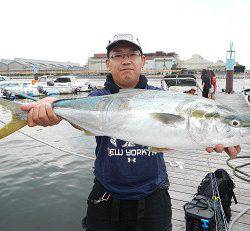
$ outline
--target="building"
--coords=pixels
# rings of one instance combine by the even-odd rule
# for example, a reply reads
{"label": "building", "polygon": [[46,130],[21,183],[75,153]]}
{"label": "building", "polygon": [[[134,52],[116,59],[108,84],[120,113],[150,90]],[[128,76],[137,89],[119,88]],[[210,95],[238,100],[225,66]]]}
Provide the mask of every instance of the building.
{"label": "building", "polygon": [[0,71],[7,72],[8,72],[9,68],[9,65],[8,67],[9,63],[13,62],[13,60],[5,59],[1,59],[0,62]]}
{"label": "building", "polygon": [[209,68],[212,64],[213,63],[204,59],[199,55],[198,54],[194,54],[190,59],[182,61],[181,60],[177,66],[179,68],[181,68],[189,70],[200,71],[200,70]]}
{"label": "building", "polygon": [[94,54],[94,56],[89,58],[88,60],[88,64],[87,64],[89,72],[90,71],[102,71],[106,72],[107,70],[106,66],[105,61],[107,58],[107,57],[106,53],[97,53],[99,54]]}
{"label": "building", "polygon": [[[144,70],[155,70],[170,69],[178,64],[179,58],[177,54],[173,52],[171,53],[166,53],[162,51],[157,51],[154,53],[145,53],[146,58],[146,62],[144,66]],[[88,61],[88,69],[91,71],[101,71],[106,72],[107,70],[106,66],[105,61],[107,58],[106,53],[97,53],[99,54],[94,54],[94,56],[89,58]]]}
{"label": "building", "polygon": [[209,68],[214,71],[219,72],[227,71],[226,70],[226,63],[221,60],[219,60],[215,63],[212,63]]}
{"label": "building", "polygon": [[8,64],[9,69],[10,73],[12,71],[18,71],[33,70],[35,67],[42,71],[47,70],[73,70],[77,68],[79,69],[80,68],[80,64],[67,62],[61,62],[49,61],[41,60],[29,59],[15,58],[13,61]]}
{"label": "building", "polygon": [[177,54],[173,52],[171,53],[166,53],[162,51],[157,51],[154,53],[145,53],[146,58],[146,62],[144,68],[146,70],[155,70],[170,69],[177,65],[179,61],[179,58]]}

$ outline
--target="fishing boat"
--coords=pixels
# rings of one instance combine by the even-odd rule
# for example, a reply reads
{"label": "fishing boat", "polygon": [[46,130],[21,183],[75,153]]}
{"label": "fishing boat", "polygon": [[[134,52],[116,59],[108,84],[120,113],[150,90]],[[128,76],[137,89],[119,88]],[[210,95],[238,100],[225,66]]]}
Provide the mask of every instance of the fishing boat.
{"label": "fishing boat", "polygon": [[169,75],[166,75],[161,81],[161,85],[162,89],[171,91],[175,91],[185,93],[200,95],[201,91],[201,90],[198,84],[195,76],[190,74],[173,74]]}
{"label": "fishing boat", "polygon": [[25,83],[11,82],[7,82],[3,84],[2,84],[0,88],[1,88],[1,92],[3,96],[9,99],[22,98],[23,98],[23,95],[29,95],[27,96],[37,97],[42,95],[38,90],[36,86],[35,86],[30,83]]}
{"label": "fishing boat", "polygon": [[1,83],[5,81],[10,81],[10,78],[6,76],[1,76],[0,74],[0,83]]}
{"label": "fishing boat", "polygon": [[78,92],[86,92],[91,91],[90,87],[88,82],[84,83],[82,83],[79,81],[78,81],[76,76],[69,75],[71,76],[61,76],[56,78],[52,83],[53,86],[56,87],[66,87],[70,86],[70,87],[75,89]]}
{"label": "fishing boat", "polygon": [[76,87],[70,86],[71,85],[67,86],[44,86],[38,85],[40,86],[37,86],[38,91],[42,94],[48,96],[54,95],[71,94],[76,94],[78,92]]}
{"label": "fishing boat", "polygon": [[89,92],[95,88],[91,83],[87,82],[83,83],[77,80],[77,77],[75,76],[69,75],[71,76],[60,76],[53,80],[50,80],[46,82],[46,85],[38,83],[37,84],[37,88],[39,92],[48,96],[52,95],[71,94],[75,94],[79,92]]}

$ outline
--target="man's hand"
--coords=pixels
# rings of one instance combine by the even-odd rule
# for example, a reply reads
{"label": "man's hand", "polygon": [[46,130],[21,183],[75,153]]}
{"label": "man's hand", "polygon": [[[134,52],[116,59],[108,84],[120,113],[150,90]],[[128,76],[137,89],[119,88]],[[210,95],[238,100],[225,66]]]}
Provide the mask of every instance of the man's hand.
{"label": "man's hand", "polygon": [[28,117],[27,122],[28,120],[28,126],[33,127],[37,125],[43,126],[45,127],[54,125],[58,124],[61,120],[53,111],[51,105],[51,103],[55,101],[56,100],[55,98],[47,97],[35,103],[32,103],[20,106],[21,110],[28,111]]}
{"label": "man's hand", "polygon": [[223,145],[219,144],[217,145],[213,148],[214,147],[210,147],[206,148],[206,150],[209,154],[210,153],[214,151],[218,153],[222,153],[224,150],[229,156],[229,157],[233,159],[237,157],[237,155],[241,150],[241,149],[240,145],[239,145],[232,147],[223,147]]}

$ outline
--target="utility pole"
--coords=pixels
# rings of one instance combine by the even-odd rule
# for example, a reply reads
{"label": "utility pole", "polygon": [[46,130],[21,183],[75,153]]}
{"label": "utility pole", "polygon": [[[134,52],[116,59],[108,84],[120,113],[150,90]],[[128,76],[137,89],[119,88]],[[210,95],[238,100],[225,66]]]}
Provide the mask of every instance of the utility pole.
{"label": "utility pole", "polygon": [[235,51],[233,49],[233,42],[230,42],[230,50],[227,51],[226,69],[226,93],[230,94],[233,93],[233,77],[234,73],[235,59]]}

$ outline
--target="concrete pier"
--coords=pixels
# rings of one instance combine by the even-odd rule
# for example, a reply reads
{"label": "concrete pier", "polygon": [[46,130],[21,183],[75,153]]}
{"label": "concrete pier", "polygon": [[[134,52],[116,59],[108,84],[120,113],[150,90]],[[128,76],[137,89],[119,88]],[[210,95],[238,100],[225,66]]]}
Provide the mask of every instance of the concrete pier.
{"label": "concrete pier", "polygon": [[[214,171],[219,168],[227,170],[235,183],[236,187],[234,191],[238,201],[237,205],[233,201],[231,207],[232,211],[232,216],[231,220],[235,218],[239,213],[250,205],[250,184],[234,176],[232,169],[227,166],[226,161],[228,157],[225,153],[221,154],[215,153],[209,154],[205,151],[190,151],[191,152],[185,153],[175,151],[165,154],[165,159],[170,181],[170,194],[172,199],[173,215],[173,230],[180,231],[185,231],[185,215],[183,205],[191,200],[197,191],[197,187],[208,172]],[[229,94],[221,93],[216,95],[216,100],[233,108],[240,112],[245,112],[250,109],[242,95],[238,94]],[[239,229],[232,229],[234,230],[250,230],[250,214],[248,214],[243,216],[235,226]],[[250,142],[242,144],[241,145],[242,150],[239,156],[246,156],[250,154]],[[250,161],[247,159],[238,159],[231,161],[232,164],[239,165]],[[241,170],[243,170],[249,173],[250,171],[250,167],[249,166]],[[179,165],[175,164],[179,162]]]}

